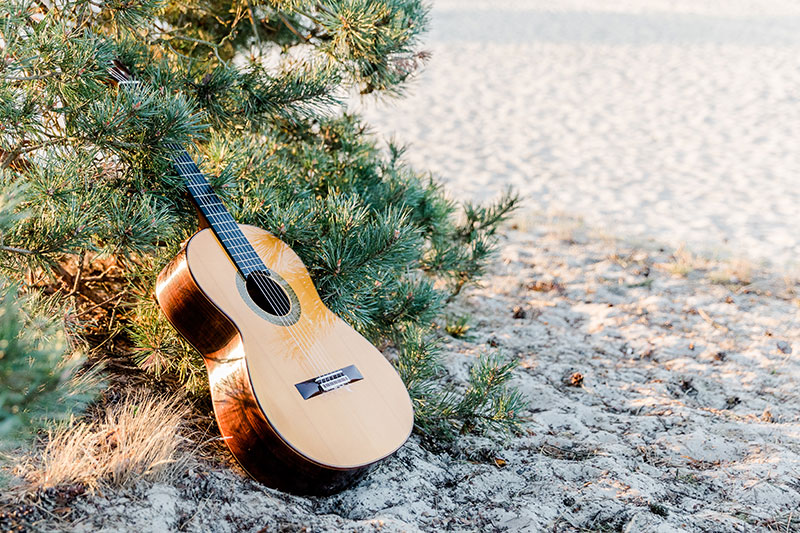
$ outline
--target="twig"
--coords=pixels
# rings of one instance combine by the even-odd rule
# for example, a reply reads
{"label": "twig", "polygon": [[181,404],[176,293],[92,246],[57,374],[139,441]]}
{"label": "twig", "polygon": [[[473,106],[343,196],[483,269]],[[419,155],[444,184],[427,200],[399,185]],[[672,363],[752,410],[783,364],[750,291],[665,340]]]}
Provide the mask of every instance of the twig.
{"label": "twig", "polygon": [[33,504],[38,510],[43,511],[51,516],[51,517],[60,522],[63,519],[47,509],[42,505],[39,503],[35,503]]}
{"label": "twig", "polygon": [[249,18],[254,35],[260,48],[262,43],[259,35],[258,30],[253,11],[251,4],[249,0],[246,1]]}
{"label": "twig", "polygon": [[12,76],[4,76],[0,78],[5,81],[15,82],[28,81],[32,81],[44,79],[60,75],[60,73],[54,72],[45,74],[26,76],[18,76],[20,77]]}
{"label": "twig", "polygon": [[295,11],[306,17],[317,25],[322,26],[322,23],[316,18],[307,12],[299,9],[295,9],[297,10]]}
{"label": "twig", "polygon": [[33,166],[28,160],[19,157],[17,153],[13,152],[7,152],[3,150],[0,150],[0,168],[5,168],[7,167],[20,172],[31,170]]}
{"label": "twig", "polygon": [[73,286],[71,292],[66,296],[69,296],[75,293],[80,283],[82,274],[84,267],[86,256],[85,250],[82,250],[79,257],[78,264],[78,269],[75,276]]}
{"label": "twig", "polygon": [[[54,262],[51,267],[61,280],[68,286],[72,286],[75,281],[73,276],[58,262]],[[77,294],[95,303],[107,303],[102,301],[102,298],[93,291],[88,289]]]}
{"label": "twig", "polygon": [[[117,310],[120,306],[118,304],[113,307],[108,326],[108,331],[111,332],[113,331],[113,326],[116,315]],[[113,337],[113,333],[112,333],[109,338]]]}
{"label": "twig", "polygon": [[721,329],[725,331],[730,331],[729,328],[715,321],[701,308],[697,308],[698,314],[706,321],[714,327]]}
{"label": "twig", "polygon": [[193,62],[197,59],[190,56],[181,53],[176,50],[169,42],[165,41],[162,39],[170,50],[175,54],[188,60]]}
{"label": "twig", "polygon": [[[228,63],[221,58],[218,51],[218,47],[216,44],[206,40],[198,39],[190,37],[176,35],[171,37],[172,39],[176,39],[205,45],[211,48],[214,53],[216,57],[223,65],[228,66]],[[161,39],[162,41],[166,41],[168,39]]]}
{"label": "twig", "polygon": [[108,272],[115,268],[120,268],[115,264],[113,264],[99,274],[92,276],[84,277],[83,280],[87,282],[90,281],[98,281],[103,280]]}
{"label": "twig", "polygon": [[123,290],[122,292],[118,294],[108,298],[106,300],[99,302],[92,306],[88,308],[81,311],[75,315],[75,319],[103,305],[112,301],[112,300],[121,298],[122,296],[126,294],[127,290]]}
{"label": "twig", "polygon": [[33,251],[29,250],[15,247],[7,246],[0,246],[0,250],[5,251],[23,254],[26,255],[33,255],[36,253]]}
{"label": "twig", "polygon": [[328,15],[332,16],[336,16],[334,12],[333,12],[328,8],[322,4],[318,2],[316,7],[322,11],[326,12]]}
{"label": "twig", "polygon": [[8,168],[19,155],[39,149],[48,146],[64,142],[78,140],[74,137],[59,137],[57,138],[48,140],[37,144],[24,147],[19,146],[11,150],[5,152],[5,157],[0,164],[0,168]]}
{"label": "twig", "polygon": [[211,498],[211,494],[204,499],[204,500],[191,517],[187,521],[182,523],[178,529],[180,531],[184,529],[188,524],[192,522],[192,521],[205,506]]}
{"label": "twig", "polygon": [[279,12],[278,16],[287,28],[294,34],[304,42],[308,43],[308,39],[301,34],[290,22],[283,14]]}

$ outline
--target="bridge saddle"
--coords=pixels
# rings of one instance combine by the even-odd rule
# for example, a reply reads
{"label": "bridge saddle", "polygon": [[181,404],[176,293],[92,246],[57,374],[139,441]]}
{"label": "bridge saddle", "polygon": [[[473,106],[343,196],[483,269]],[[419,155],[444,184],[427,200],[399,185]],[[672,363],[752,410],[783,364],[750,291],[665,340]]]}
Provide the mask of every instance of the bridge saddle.
{"label": "bridge saddle", "polygon": [[362,375],[354,365],[353,365],[334,371],[326,373],[314,378],[295,384],[295,386],[304,399],[309,399],[334,390],[344,386],[364,379]]}
{"label": "bridge saddle", "polygon": [[324,392],[328,392],[344,385],[350,382],[350,378],[341,370],[337,370],[337,371],[329,373],[319,377],[314,380]]}

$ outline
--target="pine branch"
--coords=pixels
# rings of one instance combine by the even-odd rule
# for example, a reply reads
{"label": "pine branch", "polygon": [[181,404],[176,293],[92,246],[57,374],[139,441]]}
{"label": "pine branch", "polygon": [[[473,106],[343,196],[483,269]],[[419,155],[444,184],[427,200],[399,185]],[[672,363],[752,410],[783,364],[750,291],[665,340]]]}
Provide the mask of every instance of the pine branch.
{"label": "pine branch", "polygon": [[36,252],[29,250],[21,248],[6,246],[0,246],[0,250],[19,254],[28,255],[32,255],[36,254]]}
{"label": "pine branch", "polygon": [[42,75],[19,76],[0,76],[0,80],[12,82],[22,82],[38,80],[43,80],[49,78],[57,78],[62,74],[57,72],[49,72],[51,73],[40,74]]}

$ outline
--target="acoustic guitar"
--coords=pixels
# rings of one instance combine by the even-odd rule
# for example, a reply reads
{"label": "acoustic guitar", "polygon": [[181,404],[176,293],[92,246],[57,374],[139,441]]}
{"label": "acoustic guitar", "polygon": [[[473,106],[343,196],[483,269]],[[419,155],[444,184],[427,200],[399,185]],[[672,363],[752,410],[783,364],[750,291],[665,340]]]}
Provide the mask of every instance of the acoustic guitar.
{"label": "acoustic guitar", "polygon": [[[413,425],[413,409],[407,390],[391,363],[370,343],[323,304],[302,261],[289,246],[264,229],[236,223],[188,153],[178,145],[170,145],[174,167],[200,212],[203,229],[194,234],[157,278],[156,295],[160,307],[175,329],[205,358],[216,421],[228,447],[245,472],[264,484],[297,493],[329,493],[343,488],[363,476],[370,466],[393,453],[407,440]],[[119,63],[110,72],[119,83],[131,83],[130,73]]]}

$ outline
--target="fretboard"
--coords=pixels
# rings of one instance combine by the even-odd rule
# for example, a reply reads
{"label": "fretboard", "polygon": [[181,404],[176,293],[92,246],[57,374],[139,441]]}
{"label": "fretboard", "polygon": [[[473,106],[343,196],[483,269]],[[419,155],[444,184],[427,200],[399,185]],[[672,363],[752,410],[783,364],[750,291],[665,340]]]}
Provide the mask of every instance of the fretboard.
{"label": "fretboard", "polygon": [[166,145],[169,149],[173,150],[173,164],[178,174],[184,179],[189,193],[200,210],[209,223],[213,231],[233,262],[245,278],[252,272],[267,269],[241,231],[238,225],[213,189],[208,181],[186,151],[178,145]]}

